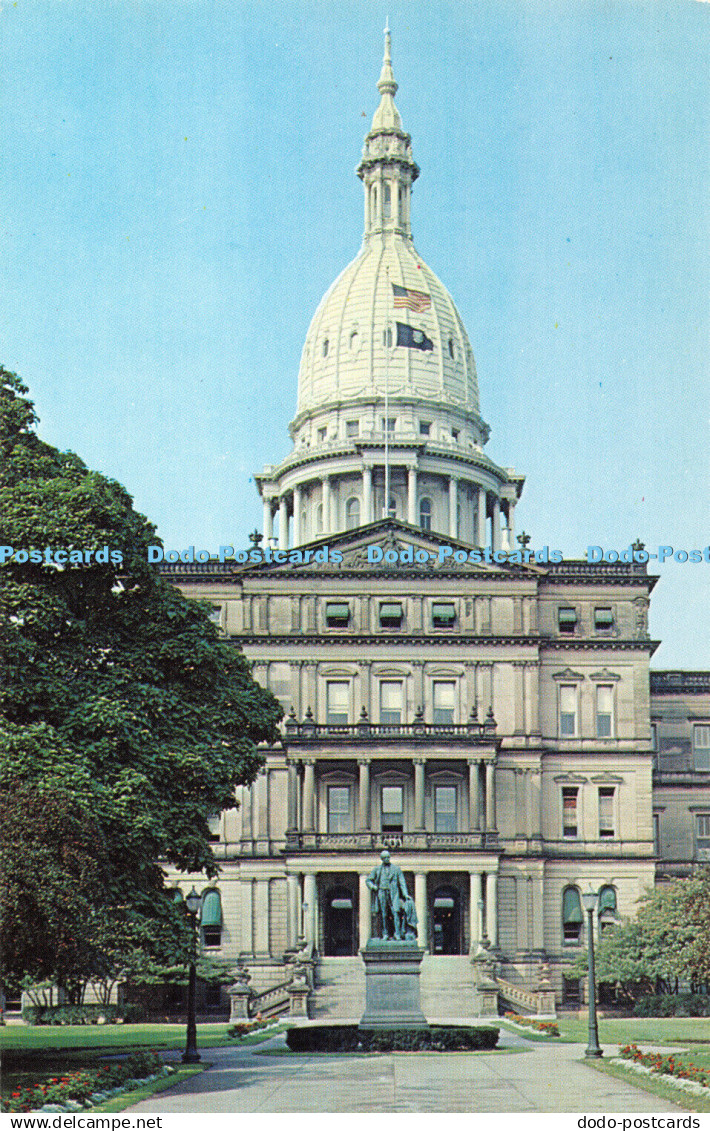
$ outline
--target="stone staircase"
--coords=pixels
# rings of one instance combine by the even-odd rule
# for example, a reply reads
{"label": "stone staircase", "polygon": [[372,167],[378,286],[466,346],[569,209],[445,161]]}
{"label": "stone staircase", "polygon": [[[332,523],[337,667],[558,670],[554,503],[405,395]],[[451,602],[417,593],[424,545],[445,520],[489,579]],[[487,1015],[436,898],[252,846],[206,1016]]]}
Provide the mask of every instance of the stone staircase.
{"label": "stone staircase", "polygon": [[[421,999],[422,1011],[429,1020],[476,1017],[479,1013],[472,966],[468,956],[427,956],[423,960],[421,978]],[[365,976],[363,960],[358,956],[341,958],[324,957],[318,960],[316,968],[315,987],[309,1003],[309,1016],[314,1019],[342,1019],[359,1020],[365,1009]]]}

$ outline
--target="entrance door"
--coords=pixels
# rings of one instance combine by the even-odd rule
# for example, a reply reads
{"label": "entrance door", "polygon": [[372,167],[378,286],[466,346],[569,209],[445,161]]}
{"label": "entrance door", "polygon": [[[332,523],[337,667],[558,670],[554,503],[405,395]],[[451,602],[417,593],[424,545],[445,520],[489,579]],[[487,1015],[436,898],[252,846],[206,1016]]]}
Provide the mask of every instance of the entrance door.
{"label": "entrance door", "polygon": [[325,955],[330,956],[353,956],[357,953],[355,941],[355,920],[353,898],[352,892],[345,888],[333,888],[327,892],[325,902]]}
{"label": "entrance door", "polygon": [[432,920],[432,954],[453,955],[461,953],[460,910],[460,898],[455,889],[448,887],[443,887],[436,890],[433,897]]}

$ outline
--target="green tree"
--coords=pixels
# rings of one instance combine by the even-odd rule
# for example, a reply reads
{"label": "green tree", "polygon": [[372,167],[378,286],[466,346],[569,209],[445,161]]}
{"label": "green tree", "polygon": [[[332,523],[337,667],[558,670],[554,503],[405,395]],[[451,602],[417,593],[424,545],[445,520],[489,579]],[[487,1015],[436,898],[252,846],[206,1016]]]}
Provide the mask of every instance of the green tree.
{"label": "green tree", "polygon": [[[0,876],[3,951],[9,974],[64,979],[113,967],[133,950],[170,962],[187,938],[183,918],[164,889],[160,860],[187,871],[217,872],[206,823],[211,813],[233,806],[235,785],[252,781],[262,762],[257,744],[274,740],[281,709],[277,701],[253,680],[248,662],[210,623],[207,606],[186,599],[147,564],[147,546],[159,543],[154,527],[133,509],[131,498],[121,485],[87,468],[75,454],[60,452],[37,437],[35,412],[18,377],[0,368],[0,543],[16,550],[71,550],[74,560],[61,565],[9,559],[0,568],[0,789],[4,791],[4,838],[10,852]],[[62,907],[67,908],[63,943],[54,945]],[[25,875],[11,845],[27,845]]]}
{"label": "green tree", "polygon": [[[676,880],[648,892],[642,901],[637,916],[605,931],[595,950],[597,976],[599,981],[618,984],[625,995],[633,999],[662,990],[670,993],[682,979],[693,983],[707,981],[710,976],[710,869],[702,869],[689,878]],[[579,956],[572,969],[575,974],[583,977],[587,971],[587,952]]]}

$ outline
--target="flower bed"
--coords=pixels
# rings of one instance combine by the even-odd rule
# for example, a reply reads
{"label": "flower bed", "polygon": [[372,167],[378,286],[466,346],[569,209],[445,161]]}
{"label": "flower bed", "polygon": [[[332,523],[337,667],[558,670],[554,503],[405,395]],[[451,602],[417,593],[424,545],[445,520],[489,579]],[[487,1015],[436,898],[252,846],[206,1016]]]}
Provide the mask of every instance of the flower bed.
{"label": "flower bed", "polygon": [[227,1037],[234,1039],[240,1039],[250,1034],[268,1027],[274,1023],[259,1018],[251,1021],[245,1021],[236,1023],[230,1026],[227,1031]]}
{"label": "flower bed", "polygon": [[164,1065],[157,1052],[145,1050],[133,1054],[123,1061],[95,1068],[87,1068],[48,1078],[43,1084],[36,1084],[13,1092],[8,1100],[1,1103],[0,1108],[3,1112],[16,1113],[35,1111],[74,1111],[100,1103],[128,1087],[144,1083],[175,1070]]}
{"label": "flower bed", "polygon": [[652,1074],[666,1076],[691,1083],[703,1089],[710,1089],[710,1071],[695,1065],[684,1063],[674,1054],[644,1053],[634,1044],[620,1047],[619,1056],[621,1060],[629,1062],[633,1065],[643,1068]]}
{"label": "flower bed", "polygon": [[529,1017],[506,1012],[505,1017],[506,1019],[517,1026],[531,1028],[535,1031],[550,1037],[560,1037],[560,1032],[557,1022],[542,1021]]}

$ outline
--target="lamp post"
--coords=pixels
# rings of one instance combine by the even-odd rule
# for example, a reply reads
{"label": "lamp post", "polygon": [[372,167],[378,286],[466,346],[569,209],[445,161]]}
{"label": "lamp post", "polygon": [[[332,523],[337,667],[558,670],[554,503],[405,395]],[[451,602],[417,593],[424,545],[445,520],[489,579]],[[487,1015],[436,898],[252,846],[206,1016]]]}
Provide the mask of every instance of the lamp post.
{"label": "lamp post", "polygon": [[588,1046],[585,1050],[585,1058],[599,1058],[603,1056],[603,1051],[599,1045],[598,1034],[596,1004],[596,990],[594,948],[593,916],[599,894],[591,889],[587,892],[582,894],[582,902],[588,917],[588,999],[589,1021]]}
{"label": "lamp post", "polygon": [[186,898],[185,903],[190,920],[191,928],[191,946],[188,987],[186,1043],[185,1051],[182,1057],[182,1062],[187,1064],[199,1062],[201,1058],[197,1049],[196,1016],[196,1004],[195,1000],[196,982],[196,933],[197,915],[201,902],[201,898],[194,886]]}

